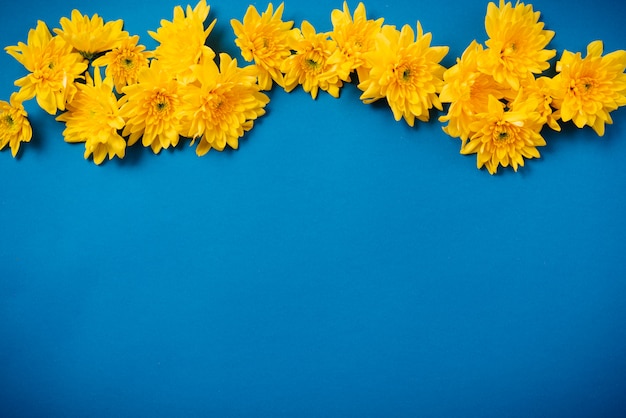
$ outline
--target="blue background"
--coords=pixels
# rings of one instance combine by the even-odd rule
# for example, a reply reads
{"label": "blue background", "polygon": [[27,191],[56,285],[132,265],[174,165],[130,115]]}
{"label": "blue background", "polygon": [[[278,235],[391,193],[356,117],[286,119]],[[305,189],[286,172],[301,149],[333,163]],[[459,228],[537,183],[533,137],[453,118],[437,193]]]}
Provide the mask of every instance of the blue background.
{"label": "blue background", "polygon": [[[201,159],[185,144],[157,155],[139,146],[128,148],[126,158],[97,165],[83,159],[84,146],[63,143],[62,125],[28,101],[34,136],[14,161],[7,150],[0,154],[0,415],[10,417],[240,416],[605,417],[626,416],[626,218],[626,109],[616,111],[604,137],[566,125],[560,134],[545,132],[548,146],[517,173],[505,168],[496,177],[475,168],[475,157],[459,155],[460,142],[444,135],[436,118],[412,128],[395,121],[385,104],[363,105],[355,85],[346,85],[339,100],[322,93],[315,102],[299,88],[290,94],[275,88],[267,112],[241,142],[239,151],[211,152]],[[22,41],[40,18],[52,28],[75,7],[89,15],[97,12],[107,20],[125,19],[125,28],[151,49],[156,45],[146,32],[158,28],[161,19],[171,20],[174,2],[109,0],[89,2],[59,1],[4,2],[0,16],[2,47]],[[472,39],[486,40],[483,23],[487,2],[367,1],[368,16],[399,26],[420,21],[433,35],[433,44],[451,46],[443,64],[450,67]],[[603,39],[606,52],[626,48],[622,6],[613,1],[534,1],[547,28],[557,32],[550,47],[584,52],[589,41]],[[248,4],[237,1],[212,3],[210,17],[219,19],[208,43],[215,49],[238,55],[229,19],[242,19]],[[331,30],[330,12],[342,2],[321,0],[311,3],[287,1],[285,20],[308,20],[320,31]],[[7,100],[25,69],[10,56],[1,54],[0,98]]]}

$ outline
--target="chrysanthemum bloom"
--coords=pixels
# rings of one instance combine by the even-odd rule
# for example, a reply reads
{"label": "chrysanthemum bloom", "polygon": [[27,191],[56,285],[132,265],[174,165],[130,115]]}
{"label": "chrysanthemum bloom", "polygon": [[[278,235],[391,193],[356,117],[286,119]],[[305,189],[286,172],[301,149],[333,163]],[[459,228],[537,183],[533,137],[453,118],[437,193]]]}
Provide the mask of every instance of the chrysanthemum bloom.
{"label": "chrysanthemum bloom", "polygon": [[485,43],[487,47],[487,53],[480,56],[479,65],[480,71],[490,74],[500,83],[507,84],[515,90],[519,89],[520,80],[548,69],[550,65],[548,61],[556,55],[556,50],[549,50],[545,49],[554,35],[554,31],[544,30],[544,22],[539,22],[540,12],[534,12],[532,6],[518,3],[513,7],[510,2],[505,3],[504,0],[500,0],[499,8],[492,2],[488,4],[485,25],[489,38]]}
{"label": "chrysanthemum bloom", "polygon": [[588,124],[599,136],[603,136],[606,124],[612,124],[610,112],[626,104],[626,51],[618,50],[602,56],[604,44],[600,41],[594,41],[587,46],[587,56],[583,59],[580,53],[564,51],[561,58],[556,67],[558,73],[553,79],[554,107],[560,110],[561,119],[566,122],[572,120],[577,127],[581,128]]}
{"label": "chrysanthemum bloom", "polygon": [[488,108],[489,96],[501,99],[510,94],[504,86],[494,80],[492,76],[478,71],[477,64],[478,56],[484,53],[483,46],[473,40],[454,65],[443,73],[444,84],[438,97],[442,103],[450,103],[447,114],[440,117],[439,122],[449,122],[443,129],[449,136],[461,138],[464,143],[473,133],[470,129],[471,124],[475,119],[476,114],[486,112]]}
{"label": "chrysanthemum bloom", "polygon": [[327,92],[335,98],[339,97],[339,92],[343,82],[339,76],[337,63],[333,63],[330,58],[336,50],[336,42],[330,39],[327,33],[317,33],[312,25],[307,21],[303,21],[298,36],[290,39],[290,46],[295,52],[282,63],[281,70],[284,74],[284,87],[287,92],[292,91],[297,85],[302,85],[304,91],[310,93],[314,100],[320,89]]}
{"label": "chrysanthemum bloom", "polygon": [[72,102],[68,104],[66,112],[59,115],[56,120],[67,123],[63,133],[65,141],[71,143],[85,142],[85,160],[92,154],[94,163],[101,164],[107,155],[110,160],[114,155],[122,159],[125,154],[126,142],[117,132],[125,125],[120,113],[118,100],[113,92],[113,83],[111,79],[102,80],[100,72],[97,68],[93,79],[88,75],[86,83],[77,85],[79,90]]}
{"label": "chrysanthemum bloom", "polygon": [[121,114],[124,118],[125,124],[122,136],[128,136],[128,146],[132,145],[142,138],[142,145],[146,147],[150,146],[154,153],[159,153],[161,149],[178,145],[181,128],[181,100],[179,94],[180,83],[171,77],[171,74],[162,68],[159,61],[153,60],[148,68],[140,72],[137,83],[123,88],[124,95],[121,99]]}
{"label": "chrysanthemum bloom", "polygon": [[205,45],[206,40],[215,24],[215,20],[205,29],[204,24],[210,9],[205,0],[200,0],[193,9],[188,5],[185,13],[181,6],[174,7],[173,21],[161,20],[161,26],[156,32],[152,31],[147,32],[159,43],[154,52],[155,56],[161,63],[163,69],[174,76],[182,83],[186,84],[194,81],[191,67],[203,60],[212,60],[215,56],[215,52],[209,47]]}
{"label": "chrysanthemum bloom", "polygon": [[539,114],[535,111],[537,104],[527,100],[526,106],[520,106],[517,111],[505,111],[505,105],[494,97],[490,95],[487,112],[478,114],[470,129],[476,133],[461,147],[461,154],[477,154],[477,167],[481,168],[484,164],[490,174],[494,174],[500,165],[504,167],[511,165],[516,172],[519,166],[524,166],[524,158],[536,158],[540,156],[537,147],[546,145],[545,141],[539,133],[543,124]]}
{"label": "chrysanthemum bloom", "polygon": [[219,69],[213,60],[193,67],[197,82],[186,86],[181,89],[181,95],[183,99],[183,131],[187,137],[192,138],[192,144],[200,137],[196,151],[198,156],[204,155],[212,148],[222,152],[226,145],[238,149],[238,139],[253,127],[254,120],[266,113],[264,108],[270,99],[264,94],[260,92],[260,88],[256,81],[256,71],[253,65],[239,69],[236,59],[232,59],[228,54],[222,53],[219,58],[220,62]]}
{"label": "chrysanthemum bloom", "polygon": [[15,81],[15,85],[19,87],[18,100],[23,101],[35,97],[39,106],[50,114],[55,114],[59,110],[64,110],[66,103],[71,101],[77,90],[74,81],[78,79],[83,79],[83,74],[88,65],[80,54],[72,52],[72,46],[64,42],[62,38],[52,36],[46,24],[38,20],[37,28],[29,31],[27,44],[19,42],[17,46],[5,47],[6,51],[25,67],[31,73],[26,76]]}
{"label": "chrysanthemum bloom", "polygon": [[448,52],[449,47],[430,47],[431,33],[424,34],[420,22],[417,26],[418,31],[416,40],[414,30],[407,24],[399,32],[394,26],[384,26],[381,32],[377,37],[375,50],[364,55],[368,64],[371,68],[366,79],[361,81],[357,87],[364,92],[360,97],[364,103],[371,103],[382,98],[386,98],[397,122],[403,117],[410,126],[414,125],[415,117],[424,122],[429,119],[429,111],[433,106],[442,111],[442,106],[438,96],[443,86],[442,78],[445,68],[439,63]]}
{"label": "chrysanthemum bloom", "polygon": [[518,92],[518,96],[509,105],[510,109],[515,111],[520,105],[524,106],[527,101],[534,101],[538,106],[536,110],[540,116],[542,123],[546,124],[552,129],[556,131],[561,131],[558,121],[560,118],[560,112],[555,112],[552,107],[553,100],[551,86],[552,80],[547,77],[540,77],[536,79],[532,76],[522,81]]}
{"label": "chrysanthemum bloom", "polygon": [[121,93],[123,87],[133,84],[137,82],[139,72],[143,69],[148,67],[149,59],[153,54],[145,50],[145,46],[138,44],[139,36],[135,35],[124,39],[119,46],[106,53],[92,62],[93,67],[106,66],[105,72],[106,76],[112,78],[117,92]]}
{"label": "chrysanthemum bloom", "polygon": [[82,15],[78,10],[74,9],[71,14],[71,19],[64,17],[60,19],[61,29],[52,29],[56,34],[64,39],[67,43],[71,45],[84,57],[89,60],[93,59],[98,54],[112,49],[120,45],[123,39],[129,36],[128,32],[122,30],[123,26],[123,20],[110,21],[105,24],[102,18],[95,13],[90,19],[87,15]]}
{"label": "chrysanthemum bloom", "polygon": [[268,3],[267,10],[260,15],[254,6],[249,6],[243,19],[243,23],[233,18],[230,22],[236,36],[235,43],[240,49],[242,56],[246,61],[256,63],[258,74],[258,84],[262,90],[270,90],[274,82],[283,87],[283,75],[280,70],[283,61],[292,54],[289,44],[289,38],[294,36],[298,33],[297,29],[292,29],[294,21],[282,22],[282,15],[284,7],[283,2],[274,12],[272,3]]}
{"label": "chrysanthemum bloom", "polygon": [[16,156],[22,142],[29,142],[32,137],[32,129],[28,119],[28,115],[23,106],[22,102],[18,100],[17,93],[13,93],[10,98],[10,102],[0,101],[0,149],[3,149],[7,144],[11,149],[12,157]]}
{"label": "chrysanthemum bloom", "polygon": [[341,54],[341,68],[343,72],[347,72],[348,76],[343,76],[344,80],[349,81],[349,74],[356,70],[360,80],[365,78],[365,74],[369,69],[366,64],[364,54],[374,50],[376,37],[381,30],[384,19],[380,18],[376,20],[371,19],[367,19],[365,6],[361,1],[354,11],[354,16],[351,15],[347,4],[344,0],[343,6],[343,10],[336,9],[331,12],[331,18],[333,29],[330,35],[332,39],[336,41],[339,53]]}

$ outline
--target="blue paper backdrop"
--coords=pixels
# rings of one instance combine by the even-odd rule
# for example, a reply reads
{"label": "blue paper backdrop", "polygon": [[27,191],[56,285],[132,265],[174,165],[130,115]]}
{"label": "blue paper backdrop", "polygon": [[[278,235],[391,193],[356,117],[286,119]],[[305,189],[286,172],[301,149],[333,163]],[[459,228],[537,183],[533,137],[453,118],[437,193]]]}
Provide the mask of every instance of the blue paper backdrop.
{"label": "blue paper backdrop", "polygon": [[[517,173],[506,169],[494,177],[475,168],[475,158],[459,155],[460,142],[445,135],[436,119],[412,128],[395,121],[385,105],[363,105],[354,85],[347,85],[338,100],[322,93],[316,102],[299,89],[289,94],[275,88],[266,114],[244,138],[238,151],[214,152],[200,158],[185,144],[156,156],[139,146],[129,148],[125,159],[97,165],[83,159],[83,146],[63,143],[62,125],[28,101],[34,137],[13,161],[8,150],[0,154],[0,416],[9,417],[242,416],[603,417],[626,416],[626,256],[626,167],[626,109],[617,110],[604,138],[568,125],[561,134],[546,133],[548,146]],[[18,44],[40,18],[53,27],[74,8],[109,19],[125,19],[125,27],[151,49],[156,45],[146,32],[158,28],[160,19],[171,19],[174,2],[112,1],[50,1],[3,3],[0,19],[2,46]],[[451,46],[444,63],[451,66],[471,40],[485,41],[483,22],[487,2],[370,1],[366,3],[369,16],[399,26],[420,20],[425,30],[433,33],[433,44]],[[612,1],[534,1],[548,29],[557,31],[551,47],[584,52],[589,41],[604,39],[606,52],[626,48],[623,5]],[[229,19],[242,19],[248,4],[236,0],[212,4],[210,17],[219,19],[209,42],[214,49],[238,55]],[[299,23],[306,18],[320,31],[331,30],[330,12],[342,2],[321,0],[313,3],[286,1],[284,18]],[[25,69],[7,54],[0,55],[0,97],[6,101]]]}

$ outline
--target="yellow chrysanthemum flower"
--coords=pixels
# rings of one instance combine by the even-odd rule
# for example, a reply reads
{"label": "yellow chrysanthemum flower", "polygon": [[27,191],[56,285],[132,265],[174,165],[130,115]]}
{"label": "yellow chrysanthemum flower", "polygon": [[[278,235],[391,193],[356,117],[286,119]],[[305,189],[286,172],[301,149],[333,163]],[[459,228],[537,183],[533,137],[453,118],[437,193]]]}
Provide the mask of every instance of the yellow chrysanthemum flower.
{"label": "yellow chrysanthemum flower", "polygon": [[118,46],[129,35],[128,32],[122,30],[123,26],[123,20],[119,19],[105,24],[103,18],[95,14],[90,18],[86,15],[82,15],[78,10],[74,9],[71,13],[71,19],[64,17],[60,19],[61,29],[56,29],[52,30],[61,37],[84,57],[89,60],[93,59],[97,54],[110,50]]}
{"label": "yellow chrysanthemum flower", "polygon": [[155,57],[161,61],[162,68],[174,76],[182,83],[186,84],[194,81],[191,67],[203,60],[212,60],[215,56],[215,52],[209,47],[205,43],[216,22],[214,19],[205,30],[204,23],[209,13],[210,9],[205,0],[200,0],[193,9],[188,5],[185,12],[181,6],[174,7],[173,21],[161,20],[161,26],[156,32],[152,31],[147,32],[159,43],[154,52]]}
{"label": "yellow chrysanthemum flower", "polygon": [[233,18],[230,22],[236,36],[235,43],[240,49],[242,56],[246,61],[256,63],[258,74],[258,84],[262,90],[270,90],[274,80],[278,85],[283,86],[283,75],[280,70],[283,61],[291,55],[289,39],[298,33],[297,29],[292,29],[294,21],[282,22],[282,15],[284,7],[284,2],[274,12],[272,3],[268,3],[267,10],[260,15],[255,7],[250,4],[244,16],[243,23]]}
{"label": "yellow chrysanthemum flower", "polygon": [[[343,2],[343,10],[336,9],[331,12],[331,20],[333,29],[330,35],[333,40],[337,43],[338,51],[341,55],[341,66],[343,71],[349,73],[356,70],[360,80],[365,78],[365,75],[369,68],[363,54],[374,50],[376,38],[380,32],[383,24],[384,19],[380,18],[376,20],[371,19],[367,19],[365,6],[361,1],[354,11],[354,16],[351,15],[346,1]],[[343,77],[347,82],[349,79],[349,75]]]}
{"label": "yellow chrysanthemum flower", "polygon": [[236,59],[232,59],[228,54],[223,53],[219,55],[220,63],[219,68],[212,60],[192,67],[198,82],[186,86],[180,91],[183,99],[183,115],[184,125],[183,132],[194,141],[200,137],[196,151],[198,156],[204,155],[212,148],[221,151],[228,145],[234,149],[238,148],[238,140],[244,133],[253,127],[254,120],[266,113],[264,108],[270,99],[264,94],[260,92],[260,88],[256,81],[256,71],[253,65],[239,69]]}
{"label": "yellow chrysanthemum flower", "polygon": [[32,129],[28,119],[28,115],[23,106],[22,102],[18,100],[17,93],[13,93],[10,98],[10,102],[0,101],[0,150],[9,145],[13,157],[16,156],[22,142],[29,142],[32,137]]}
{"label": "yellow chrysanthemum flower", "polygon": [[548,61],[556,55],[556,50],[549,50],[545,49],[554,35],[554,31],[544,30],[544,24],[539,22],[540,12],[534,12],[532,5],[527,5],[519,2],[513,7],[510,2],[505,3],[504,0],[500,0],[498,8],[492,1],[488,5],[485,26],[489,38],[486,42],[487,53],[480,56],[479,65],[480,71],[490,74],[500,83],[507,84],[515,90],[519,89],[520,80],[535,74],[539,74],[550,67]]}
{"label": "yellow chrysanthemum flower", "polygon": [[539,133],[543,124],[539,114],[535,111],[537,104],[530,101],[525,102],[525,106],[520,106],[517,111],[505,111],[505,105],[494,97],[490,95],[487,112],[478,114],[470,129],[475,132],[468,142],[462,145],[461,154],[477,154],[477,167],[481,168],[484,164],[490,174],[495,174],[500,165],[504,167],[511,165],[516,172],[519,166],[524,166],[524,158],[537,158],[541,157],[536,147],[546,145],[545,141]]}
{"label": "yellow chrysanthemum flower", "polygon": [[403,26],[401,32],[392,26],[384,26],[381,32],[377,37],[375,50],[364,55],[368,64],[371,68],[366,79],[360,82],[358,86],[364,93],[360,97],[364,103],[371,103],[382,98],[386,98],[397,122],[403,117],[409,125],[413,127],[415,118],[426,122],[429,118],[429,111],[433,106],[442,111],[442,106],[437,94],[441,91],[443,84],[442,78],[445,68],[439,63],[448,52],[448,47],[430,47],[431,33],[424,34],[420,23],[417,22],[417,40],[413,29],[408,25]]}
{"label": "yellow chrysanthemum flower", "polygon": [[330,59],[336,49],[336,42],[330,39],[327,33],[316,33],[315,28],[307,21],[303,21],[298,35],[290,39],[290,46],[295,52],[282,63],[281,70],[284,74],[284,87],[287,92],[292,91],[297,85],[302,85],[304,91],[310,93],[314,100],[317,96],[319,89],[327,92],[335,98],[339,97],[339,92],[343,82],[339,76],[337,63],[332,63]]}
{"label": "yellow chrysanthemum flower", "polygon": [[509,94],[508,89],[496,82],[492,76],[478,71],[477,63],[479,55],[484,53],[483,46],[474,40],[465,50],[454,66],[446,70],[443,75],[444,83],[439,98],[442,103],[450,103],[447,114],[440,117],[439,122],[449,122],[443,129],[449,136],[461,138],[464,143],[473,133],[469,128],[475,119],[476,114],[486,112],[488,108],[489,97],[493,96],[500,100]]}
{"label": "yellow chrysanthemum flower", "polygon": [[101,164],[107,155],[110,160],[114,155],[123,158],[125,154],[126,142],[117,132],[124,127],[124,121],[120,114],[119,103],[113,91],[113,83],[111,79],[102,80],[99,69],[95,70],[93,79],[88,75],[86,83],[77,85],[79,90],[72,102],[68,104],[66,112],[59,115],[56,120],[67,123],[63,133],[66,142],[73,143],[85,142],[85,160],[92,154],[94,163]]}
{"label": "yellow chrysanthemum flower", "polygon": [[15,81],[15,85],[19,87],[18,100],[23,101],[35,97],[39,106],[50,114],[55,114],[59,110],[64,110],[67,103],[71,101],[77,90],[74,81],[78,79],[83,79],[83,74],[88,65],[80,54],[72,52],[72,46],[64,42],[62,38],[52,36],[46,24],[42,21],[38,21],[37,27],[28,32],[28,43],[19,42],[17,46],[5,47],[6,51],[25,67],[31,73],[26,76]]}
{"label": "yellow chrysanthemum flower", "polygon": [[105,72],[106,76],[112,78],[117,92],[121,93],[123,87],[133,84],[137,82],[139,72],[148,67],[149,59],[153,54],[145,50],[145,46],[138,45],[139,37],[138,35],[126,37],[118,46],[92,62],[93,67],[106,66]]}
{"label": "yellow chrysanthemum flower", "polygon": [[552,80],[547,77],[540,77],[536,79],[532,76],[522,81],[518,95],[509,105],[510,109],[514,111],[521,105],[522,107],[528,101],[536,102],[538,106],[536,110],[540,116],[542,123],[546,124],[552,129],[556,131],[562,130],[558,123],[560,116],[560,112],[555,112],[552,107],[553,99],[551,92],[551,86]]}
{"label": "yellow chrysanthemum flower", "polygon": [[141,137],[144,148],[150,146],[154,153],[159,153],[161,149],[178,145],[181,128],[181,100],[179,94],[180,82],[172,78],[171,74],[163,69],[158,60],[153,60],[148,68],[140,72],[137,83],[123,88],[121,114],[126,122],[122,135],[128,137],[128,146],[133,145]]}
{"label": "yellow chrysanthemum flower", "polygon": [[577,127],[581,128],[588,124],[599,136],[603,136],[605,129],[605,124],[612,124],[610,112],[626,104],[626,51],[618,50],[602,56],[604,44],[600,41],[594,41],[587,46],[587,56],[583,59],[581,54],[564,51],[561,58],[556,67],[558,73],[552,80],[555,108],[560,110],[561,119],[566,122],[572,120]]}

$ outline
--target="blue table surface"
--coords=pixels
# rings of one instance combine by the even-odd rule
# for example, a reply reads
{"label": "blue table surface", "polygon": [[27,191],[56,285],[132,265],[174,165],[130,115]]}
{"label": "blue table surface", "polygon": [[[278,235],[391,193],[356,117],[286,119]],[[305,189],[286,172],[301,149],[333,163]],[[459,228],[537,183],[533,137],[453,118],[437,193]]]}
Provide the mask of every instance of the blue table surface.
{"label": "blue table surface", "polygon": [[[34,136],[14,161],[7,149],[0,154],[0,417],[274,416],[429,417],[599,417],[626,416],[626,165],[626,108],[616,110],[603,138],[568,124],[559,135],[547,131],[541,159],[531,160],[516,173],[506,168],[494,177],[475,167],[475,156],[459,155],[460,142],[445,135],[436,119],[410,127],[394,120],[387,106],[362,104],[355,85],[347,85],[337,100],[322,92],[316,101],[299,88],[290,94],[274,88],[265,114],[240,142],[240,149],[198,157],[186,143],[156,155],[139,145],[127,149],[127,158],[98,165],[83,159],[84,145],[64,143],[61,124],[28,101]],[[161,19],[172,19],[173,1],[43,1],[3,3],[0,19],[2,48],[24,40],[39,18],[52,28],[75,7],[85,14],[125,20],[125,28],[152,49],[156,42],[146,32],[157,29]],[[433,35],[433,45],[451,46],[443,63],[449,67],[473,39],[484,42],[486,2],[370,1],[365,2],[369,16],[397,26],[419,22]],[[626,48],[625,5],[615,2],[538,0],[533,5],[555,37],[549,46],[558,50],[583,51],[592,40],[603,39],[606,52]],[[229,19],[242,19],[248,4],[236,0],[211,4],[210,18],[218,18],[208,45],[238,56]],[[342,2],[321,0],[311,3],[286,1],[284,20],[309,21],[320,31],[331,30],[330,12]],[[7,100],[24,68],[5,53],[0,54],[0,99]]]}

